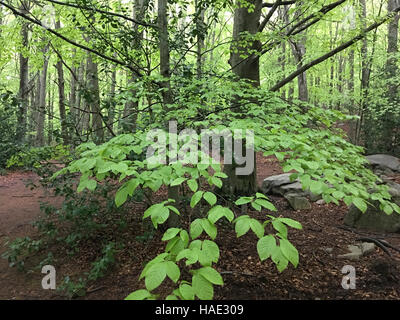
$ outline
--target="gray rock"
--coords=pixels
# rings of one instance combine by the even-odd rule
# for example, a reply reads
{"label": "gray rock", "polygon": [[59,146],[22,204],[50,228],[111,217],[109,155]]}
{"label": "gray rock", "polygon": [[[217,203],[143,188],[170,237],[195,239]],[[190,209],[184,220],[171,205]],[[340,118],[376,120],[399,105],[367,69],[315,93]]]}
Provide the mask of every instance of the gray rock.
{"label": "gray rock", "polygon": [[360,245],[361,246],[361,250],[364,256],[369,254],[375,251],[375,247],[376,248],[374,243],[369,243],[365,242]]}
{"label": "gray rock", "polygon": [[393,198],[399,198],[400,200],[400,184],[398,184],[392,181],[387,182],[387,184],[390,187],[389,192]]}
{"label": "gray rock", "polygon": [[363,253],[362,250],[359,246],[349,245],[347,249],[351,252],[346,254],[340,255],[337,257],[340,259],[354,260],[358,260],[362,257]]}
{"label": "gray rock", "polygon": [[325,203],[326,202],[322,199],[317,201],[316,200],[316,204],[320,205],[324,205]]}
{"label": "gray rock", "polygon": [[300,182],[296,182],[294,183],[284,185],[276,186],[275,185],[272,189],[272,192],[275,194],[283,196],[286,194],[290,193],[291,194],[296,194],[300,196],[304,196],[307,194],[302,188],[302,186]]}
{"label": "gray rock", "polygon": [[263,181],[261,189],[265,194],[269,194],[273,188],[274,188],[293,183],[294,182],[290,180],[290,177],[291,173],[288,173],[284,174],[273,176],[267,178]]}
{"label": "gray rock", "polygon": [[308,197],[313,202],[318,201],[322,197],[311,193],[312,192],[304,191],[300,182],[298,179],[293,182],[290,179],[291,173],[287,173],[283,174],[269,177],[264,180],[261,189],[264,194],[271,194],[275,195],[284,196],[287,194],[295,194],[300,197]]}
{"label": "gray rock", "polygon": [[322,250],[327,253],[331,254],[333,252],[333,248],[323,248]]}
{"label": "gray rock", "polygon": [[378,154],[376,155],[371,155],[366,157],[366,158],[374,168],[376,168],[384,172],[384,173],[388,173],[391,174],[389,170],[397,172],[400,172],[400,159],[397,158],[393,156],[382,154]]}
{"label": "gray rock", "polygon": [[[372,231],[377,232],[382,232],[384,233],[391,232],[395,233],[400,231],[400,214],[395,213],[395,212],[390,215],[385,214],[384,212],[380,210],[379,205],[380,205],[379,201],[371,201],[371,205],[368,206],[367,211],[363,214],[358,208],[353,205],[351,205],[347,214],[344,219],[344,224],[348,226],[353,227],[357,229],[363,229]],[[393,197],[392,199],[396,204],[400,205],[400,197]],[[390,193],[395,193],[394,188]]]}
{"label": "gray rock", "polygon": [[285,198],[286,198],[293,209],[297,211],[300,210],[310,210],[312,207],[310,203],[306,197],[300,196],[297,194],[287,193],[289,194],[285,194]]}
{"label": "gray rock", "polygon": [[366,243],[362,243],[359,245],[349,245],[348,247],[349,253],[341,255],[338,256],[339,259],[358,260],[363,256],[365,256],[371,253],[375,250],[375,245],[372,243],[368,243],[364,242]]}

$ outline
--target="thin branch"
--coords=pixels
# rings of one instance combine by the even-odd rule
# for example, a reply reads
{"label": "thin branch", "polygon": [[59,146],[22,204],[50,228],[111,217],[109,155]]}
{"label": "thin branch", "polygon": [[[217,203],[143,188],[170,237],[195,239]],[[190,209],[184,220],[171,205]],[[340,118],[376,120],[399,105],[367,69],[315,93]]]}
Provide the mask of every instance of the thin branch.
{"label": "thin branch", "polygon": [[282,1],[280,0],[278,0],[272,7],[269,11],[267,15],[263,21],[260,25],[258,29],[258,32],[262,32],[266,26],[268,22],[269,22],[272,16],[277,9],[282,3]]}
{"label": "thin branch", "polygon": [[[297,0],[293,0],[289,1],[276,1],[279,2],[279,6],[295,4]],[[262,6],[263,8],[267,7],[270,8],[274,7],[277,3],[263,3]]]}

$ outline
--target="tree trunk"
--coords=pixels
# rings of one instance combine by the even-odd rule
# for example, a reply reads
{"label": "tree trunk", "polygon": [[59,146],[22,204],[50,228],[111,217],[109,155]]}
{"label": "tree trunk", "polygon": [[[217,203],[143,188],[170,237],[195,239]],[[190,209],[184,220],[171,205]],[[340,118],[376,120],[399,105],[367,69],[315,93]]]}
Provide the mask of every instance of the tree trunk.
{"label": "tree trunk", "polygon": [[[252,50],[258,50],[261,45],[259,41],[253,41],[246,46],[241,46],[239,43],[244,33],[249,33],[253,35],[257,34],[261,16],[262,0],[250,0],[249,3],[255,8],[250,13],[246,7],[241,5],[240,1],[238,1],[234,16],[233,39],[233,44],[231,48],[231,53],[229,62],[232,68],[233,73],[240,79],[249,80],[255,88],[260,86],[260,70],[259,59],[250,57]],[[224,184],[222,190],[222,194],[234,195],[239,196],[253,195],[257,191],[256,178],[256,164],[254,155],[254,170],[249,175],[237,175],[237,169],[241,167],[235,161],[233,156],[232,164],[224,164],[224,171],[228,178],[224,180]],[[240,113],[240,102],[238,96],[232,104],[233,110]],[[246,142],[242,141],[243,149],[233,151],[236,153],[245,151]],[[250,58],[242,58],[246,56]]]}
{"label": "tree trunk", "polygon": [[200,6],[201,2],[200,4],[199,0],[195,0],[196,15],[198,15],[195,22],[196,23],[197,39],[197,52],[196,56],[197,64],[197,78],[200,79],[202,78],[204,61],[204,57],[202,54],[204,48],[205,38],[205,25],[204,21],[205,15],[205,10],[201,7]]}
{"label": "tree trunk", "polygon": [[[388,25],[388,47],[387,51],[388,55],[386,66],[386,76],[388,80],[388,96],[391,107],[387,111],[384,118],[384,136],[383,134],[385,151],[391,154],[395,154],[396,138],[395,130],[398,126],[396,114],[394,108],[398,106],[399,99],[398,96],[398,81],[395,80],[399,70],[397,63],[399,22],[400,15],[397,13]],[[388,12],[393,12],[400,4],[400,0],[388,0]]]}
{"label": "tree trunk", "polygon": [[[291,41],[293,54],[294,55],[298,70],[303,66],[303,60],[306,53],[306,40],[307,40],[305,30],[301,34],[301,38],[297,41]],[[308,93],[307,74],[305,71],[298,76],[298,99],[302,101],[308,101],[309,99]],[[296,11],[294,19],[297,19],[301,11]],[[301,6],[301,2],[299,2],[298,6]]]}
{"label": "tree trunk", "polygon": [[[27,122],[28,97],[29,63],[29,58],[24,56],[22,53],[19,53],[19,80],[20,78],[19,87],[19,94],[18,92],[19,104],[17,117],[16,140],[19,144],[25,142]],[[22,46],[27,48],[29,43],[29,24],[23,21],[21,29]],[[25,9],[26,3],[21,5],[21,12],[26,14],[27,10]]]}
{"label": "tree trunk", "polygon": [[38,96],[37,115],[37,125],[36,146],[44,146],[45,143],[44,128],[46,112],[46,100],[47,78],[47,74],[49,61],[49,57],[45,55],[48,53],[49,46],[47,45],[43,50],[44,64],[40,73],[39,80]]}
{"label": "tree trunk", "polygon": [[[136,126],[139,104],[139,99],[138,101],[136,90],[130,90],[131,95],[130,100],[126,103],[123,114],[123,130],[127,132],[131,133],[136,131]],[[142,21],[145,14],[148,6],[149,0],[134,0],[133,19],[140,21]],[[132,44],[133,50],[139,51],[143,37],[143,31],[139,32],[139,27],[136,23],[133,26],[133,31],[135,35],[135,39]],[[128,75],[128,85],[133,85],[137,80],[137,75],[133,73]]]}
{"label": "tree trunk", "polygon": [[92,139],[96,144],[100,144],[104,142],[104,133],[102,116],[101,112],[100,99],[99,80],[98,75],[98,65],[93,60],[91,54],[89,54],[88,59],[87,75],[89,96],[89,101],[87,101],[89,104],[88,110],[90,110],[92,120],[91,125]]}
{"label": "tree trunk", "polygon": [[[58,76],[58,82],[59,104],[59,109],[61,125],[61,134],[63,141],[64,145],[69,145],[68,129],[66,112],[65,99],[65,85],[63,65],[62,61],[59,59],[56,65],[57,72]],[[55,25],[56,30],[61,28],[61,25],[59,20],[58,20]]]}
{"label": "tree trunk", "polygon": [[[165,89],[162,94],[165,113],[166,113],[170,110],[170,106],[173,102],[170,83],[170,59],[169,36],[168,27],[167,12],[167,8],[168,0],[158,0],[158,16],[159,38],[160,62],[160,70],[161,76],[165,79],[160,83],[161,87]],[[180,199],[179,192],[179,186],[172,187],[168,186],[168,195],[169,199],[175,200],[175,205],[179,206]],[[170,228],[179,227],[181,224],[180,217],[175,214],[171,214],[168,220],[168,225]],[[170,161],[176,159],[168,159]]]}
{"label": "tree trunk", "polygon": [[47,140],[47,145],[51,145],[53,138],[54,124],[53,126],[54,112],[54,102],[53,104],[54,96],[53,91],[51,85],[52,80],[51,73],[48,78],[48,99],[47,103],[48,107],[47,114],[48,112],[48,118],[47,133],[48,131]]}

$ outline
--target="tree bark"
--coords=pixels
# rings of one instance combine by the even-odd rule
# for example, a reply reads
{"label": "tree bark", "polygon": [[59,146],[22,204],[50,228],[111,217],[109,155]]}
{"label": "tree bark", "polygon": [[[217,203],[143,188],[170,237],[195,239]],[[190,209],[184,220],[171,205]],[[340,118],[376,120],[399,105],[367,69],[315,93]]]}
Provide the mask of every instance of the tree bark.
{"label": "tree bark", "polygon": [[87,71],[87,75],[89,96],[89,106],[88,110],[90,110],[92,120],[91,125],[92,139],[96,144],[100,144],[104,142],[104,133],[102,116],[100,102],[100,91],[99,87],[98,66],[93,60],[90,53],[88,57]]}
{"label": "tree bark", "polygon": [[[69,141],[68,128],[66,110],[65,101],[65,85],[63,65],[62,60],[58,59],[56,66],[58,77],[58,82],[59,104],[59,109],[61,125],[61,134],[63,141],[64,145],[70,144],[69,143]],[[55,27],[57,31],[59,28],[60,30],[61,26],[60,21],[58,20]]]}
{"label": "tree bark", "polygon": [[[246,46],[242,46],[238,43],[243,39],[243,34],[246,33],[253,35],[257,34],[260,23],[262,4],[262,0],[250,0],[249,3],[255,8],[251,12],[238,1],[234,16],[233,41],[229,63],[230,63],[233,72],[239,79],[248,80],[255,87],[260,87],[260,67],[258,58],[253,58],[251,54],[252,50],[259,50],[261,45],[260,41],[252,41]],[[245,175],[237,175],[237,169],[241,167],[236,163],[234,157],[231,164],[224,164],[224,171],[228,178],[224,180],[222,194],[241,196],[252,195],[257,191],[256,178],[256,158],[254,153],[254,169],[251,174]],[[233,110],[240,113],[240,102],[237,96],[232,103]],[[245,152],[246,144],[243,140],[242,143],[243,149],[233,151],[236,153]],[[246,56],[250,58],[242,58]],[[239,116],[245,116],[244,114]]]}
{"label": "tree bark", "polygon": [[[391,154],[395,154],[396,142],[396,135],[395,130],[398,126],[398,122],[394,108],[398,105],[399,100],[398,95],[398,81],[396,81],[396,77],[398,74],[399,69],[397,64],[398,44],[399,21],[400,15],[397,13],[393,19],[388,23],[388,45],[387,54],[388,54],[386,66],[386,76],[388,80],[388,96],[391,107],[387,111],[384,117],[384,141],[385,151]],[[390,13],[400,6],[400,0],[388,0],[388,12]]]}
{"label": "tree bark", "polygon": [[[170,106],[173,102],[173,99],[171,91],[170,78],[171,74],[170,67],[170,55],[169,36],[168,27],[167,12],[167,8],[168,0],[158,0],[158,12],[159,34],[160,65],[160,71],[161,75],[164,79],[160,84],[163,89],[163,99],[165,114],[170,110]],[[168,188],[168,195],[169,199],[175,200],[175,205],[179,206],[180,199],[179,192],[179,186],[172,187],[170,185]],[[171,214],[168,220],[168,225],[170,228],[179,227],[181,224],[180,217],[175,214]],[[168,159],[170,161],[176,159]]]}
{"label": "tree bark", "polygon": [[[18,94],[19,102],[17,118],[16,139],[17,143],[21,143],[25,142],[27,123],[28,95],[29,62],[29,58],[24,56],[22,53],[19,53],[19,80],[20,78],[19,87],[19,92]],[[28,23],[24,21],[22,24],[21,28],[22,46],[26,48],[29,44],[29,27]],[[27,8],[28,4],[26,1],[22,3],[21,8],[21,12],[27,13]]]}
{"label": "tree bark", "polygon": [[47,79],[47,74],[48,70],[49,58],[47,55],[49,47],[49,44],[42,50],[44,61],[42,70],[40,73],[38,84],[39,85],[38,89],[37,120],[37,125],[36,146],[44,146],[45,141],[44,128],[46,113],[46,101]]}

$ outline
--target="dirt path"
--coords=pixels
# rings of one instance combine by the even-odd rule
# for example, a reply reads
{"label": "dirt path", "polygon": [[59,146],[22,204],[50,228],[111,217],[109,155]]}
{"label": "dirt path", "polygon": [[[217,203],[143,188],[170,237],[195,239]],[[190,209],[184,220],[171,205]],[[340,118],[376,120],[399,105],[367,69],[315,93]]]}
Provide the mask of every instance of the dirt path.
{"label": "dirt path", "polygon": [[[38,181],[38,177],[32,173],[13,172],[5,176],[0,176],[0,256],[5,250],[5,245],[7,241],[12,240],[18,237],[28,237],[34,235],[35,231],[31,223],[40,216],[40,201],[56,201],[53,197],[46,195],[42,189],[31,190],[25,187],[28,181]],[[0,299],[36,299],[51,298],[53,295],[48,292],[41,289],[41,275],[39,270],[28,274],[19,272],[14,268],[9,268],[7,260],[0,258]]]}

